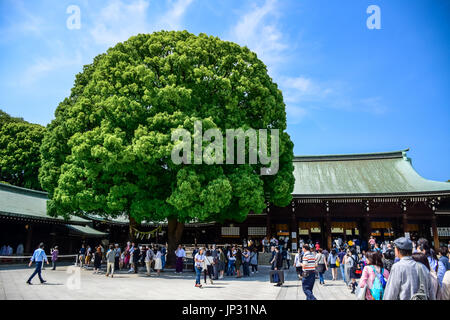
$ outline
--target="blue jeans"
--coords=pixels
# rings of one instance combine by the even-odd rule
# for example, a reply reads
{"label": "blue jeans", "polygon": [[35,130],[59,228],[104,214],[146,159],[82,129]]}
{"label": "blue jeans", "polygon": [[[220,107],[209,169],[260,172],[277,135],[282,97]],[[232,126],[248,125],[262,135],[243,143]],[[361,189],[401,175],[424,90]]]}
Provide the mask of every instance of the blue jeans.
{"label": "blue jeans", "polygon": [[163,270],[165,266],[166,262],[166,258],[165,255],[161,255],[162,269]]}
{"label": "blue jeans", "polygon": [[342,278],[342,279],[346,284],[347,282],[347,280],[345,274],[345,269],[344,264],[340,264],[339,268],[341,272]]}
{"label": "blue jeans", "polygon": [[200,281],[202,269],[203,268],[195,266],[196,278],[196,284],[201,284],[201,279]]}
{"label": "blue jeans", "polygon": [[319,277],[320,283],[324,283],[324,279],[323,274],[325,273],[322,272],[317,273],[319,274]]}
{"label": "blue jeans", "polygon": [[38,274],[39,278],[41,282],[41,284],[44,280],[41,275],[41,268],[42,270],[43,261],[39,262],[36,262],[36,266],[35,270],[28,280],[28,282],[32,282],[31,281],[36,274]]}
{"label": "blue jeans", "polygon": [[227,276],[229,276],[234,275],[235,271],[235,262],[230,260],[228,262]]}
{"label": "blue jeans", "polygon": [[308,275],[303,277],[302,280],[302,289],[306,296],[306,300],[317,300],[313,294],[313,289],[315,281],[315,272],[310,272]]}

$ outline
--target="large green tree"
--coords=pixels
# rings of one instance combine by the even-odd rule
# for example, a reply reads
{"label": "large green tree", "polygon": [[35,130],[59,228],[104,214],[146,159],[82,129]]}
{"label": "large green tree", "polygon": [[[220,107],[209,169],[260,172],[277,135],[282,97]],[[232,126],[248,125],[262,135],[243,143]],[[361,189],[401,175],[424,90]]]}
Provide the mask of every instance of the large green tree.
{"label": "large green tree", "polygon": [[40,165],[40,147],[44,134],[45,128],[39,125],[29,123],[20,118],[15,118],[0,110],[0,180],[16,186],[40,190],[41,188],[38,178],[38,173]]}
{"label": "large green tree", "polygon": [[[49,192],[48,211],[50,215],[82,214],[86,212],[114,217],[126,213],[130,219],[130,225],[145,220],[168,220],[169,260],[182,234],[184,223],[195,219],[199,221],[243,221],[249,212],[261,213],[269,201],[279,206],[285,206],[291,201],[294,179],[292,174],[293,145],[286,131],[286,114],[281,91],[268,75],[266,66],[247,48],[203,34],[196,36],[188,32],[163,31],[150,34],[139,34],[99,55],[77,75],[70,96],[60,103],[55,113],[55,118],[48,126],[41,150],[42,158],[40,178],[43,188]],[[194,121],[202,121],[203,129],[218,128],[224,132],[228,128],[280,129],[280,146],[279,169],[276,175],[260,175],[261,164],[233,165],[226,164],[176,165],[171,160],[171,152],[175,143],[171,141],[171,131],[176,128],[184,128],[194,133]]]}

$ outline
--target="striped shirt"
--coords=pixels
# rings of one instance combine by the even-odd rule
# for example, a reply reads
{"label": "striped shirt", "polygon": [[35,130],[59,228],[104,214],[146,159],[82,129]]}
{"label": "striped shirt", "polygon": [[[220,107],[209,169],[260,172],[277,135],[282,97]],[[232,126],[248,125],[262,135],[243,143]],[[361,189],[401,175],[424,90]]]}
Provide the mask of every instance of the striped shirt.
{"label": "striped shirt", "polygon": [[304,264],[303,269],[305,271],[315,271],[316,265],[315,261],[315,257],[310,251],[306,251],[303,256],[302,263]]}

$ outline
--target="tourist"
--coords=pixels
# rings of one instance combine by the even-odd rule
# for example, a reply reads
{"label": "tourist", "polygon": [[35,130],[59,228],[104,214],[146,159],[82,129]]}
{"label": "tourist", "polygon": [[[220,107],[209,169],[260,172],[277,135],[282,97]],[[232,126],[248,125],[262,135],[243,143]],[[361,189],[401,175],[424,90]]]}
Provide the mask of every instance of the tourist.
{"label": "tourist", "polygon": [[449,252],[447,247],[442,245],[439,249],[439,255],[437,276],[439,282],[441,286],[442,284],[445,273],[449,270],[450,270],[450,265],[448,256],[447,256]]}
{"label": "tourist", "polygon": [[101,267],[102,257],[102,253],[101,248],[102,247],[98,246],[94,254],[94,274],[100,273],[99,272]]}
{"label": "tourist", "polygon": [[356,289],[357,284],[356,281],[356,276],[357,278],[356,272],[358,265],[358,259],[355,252],[353,252],[349,249],[348,248],[347,253],[347,254],[344,259],[344,262],[346,270],[346,275],[350,281],[348,284],[351,289],[352,289],[351,293],[354,294]]}
{"label": "tourist", "polygon": [[382,256],[383,267],[389,271],[389,273],[395,260],[395,253],[390,243],[389,242],[386,246],[386,249]]}
{"label": "tourist", "polygon": [[158,276],[160,276],[160,272],[162,268],[162,260],[161,258],[162,254],[161,249],[158,245],[157,250],[157,251],[154,258],[155,263],[154,264],[154,269],[157,273]]}
{"label": "tourist", "polygon": [[196,254],[194,257],[194,266],[196,274],[196,278],[195,287],[199,287],[200,288],[202,287],[200,279],[202,270],[203,264],[205,258],[204,254],[204,250],[201,248]]}
{"label": "tourist", "polygon": [[167,250],[165,245],[162,245],[161,248],[161,258],[162,266],[161,271],[164,272],[165,264],[166,266],[166,258]]}
{"label": "tourist", "polygon": [[153,259],[154,261],[155,256],[154,252],[151,247],[148,247],[145,256],[145,260],[146,272],[147,270],[146,275],[149,276],[151,275],[151,266]]}
{"label": "tourist", "polygon": [[[394,247],[395,254],[399,259],[399,261],[393,264],[386,286],[383,299],[386,300],[410,300],[414,295],[418,293],[420,285],[420,278],[422,279],[426,297],[430,300],[433,296],[431,284],[431,279],[427,267],[421,263],[416,262],[412,257],[412,250],[413,248],[411,240],[404,237],[394,240]],[[420,271],[421,276],[418,275]]]}
{"label": "tourist", "polygon": [[16,251],[16,255],[19,256],[23,256],[24,252],[24,245],[21,243],[20,243],[17,248]]}
{"label": "tourist", "polygon": [[325,284],[323,275],[326,271],[328,269],[327,267],[325,254],[324,256],[323,251],[321,248],[319,248],[315,257],[316,266],[316,270],[319,275],[319,283],[321,284]]}
{"label": "tourist", "polygon": [[88,246],[87,244],[86,251],[85,261],[84,261],[87,268],[90,264],[92,255],[92,250],[89,244]]}
{"label": "tourist", "polygon": [[450,301],[450,270],[447,270],[443,278],[441,290],[441,296],[440,298],[441,300]]}
{"label": "tourist", "polygon": [[106,273],[106,277],[108,277],[110,273],[111,274],[111,278],[113,278],[113,276],[115,268],[115,257],[116,253],[112,244],[110,246],[109,244],[109,249],[106,254],[106,260],[107,264]]}
{"label": "tourist", "polygon": [[[275,247],[275,253],[274,258],[271,262],[274,268],[273,270],[283,272],[283,260],[282,255],[280,251],[279,247]],[[276,277],[275,280],[278,283],[274,286],[281,286],[282,284],[281,280],[282,280],[278,273],[275,273],[274,276]]]}
{"label": "tourist", "polygon": [[134,251],[136,250],[134,242],[133,244],[132,242],[131,246],[128,251],[130,256],[129,265],[130,263],[130,268],[128,272],[129,273],[131,273],[135,271],[136,263],[137,261],[134,259],[138,257],[134,255]]}
{"label": "tourist", "polygon": [[213,284],[213,268],[214,260],[211,253],[211,250],[207,250],[205,256],[203,264],[204,277],[204,281],[205,285],[207,283],[206,281],[208,275],[209,277],[211,284]]}
{"label": "tourist", "polygon": [[331,269],[332,275],[332,281],[336,281],[337,279],[337,267],[336,262],[339,258],[336,250],[337,250],[336,248],[332,250],[328,257],[327,262],[329,265]]}
{"label": "tourist", "polygon": [[368,251],[366,254],[366,258],[367,264],[363,269],[361,278],[359,283],[359,287],[363,288],[367,285],[365,296],[365,300],[382,300],[387,281],[389,277],[389,271],[384,268],[382,261],[382,256],[379,252],[375,251]]}
{"label": "tourist", "polygon": [[313,294],[313,289],[315,281],[315,269],[316,265],[314,256],[311,252],[308,244],[305,244],[302,249],[303,253],[302,261],[301,266],[303,271],[302,284],[302,289],[306,296],[306,300],[317,300]]}
{"label": "tourist", "polygon": [[119,265],[119,269],[121,270],[125,267],[126,251],[123,251],[120,256]]}
{"label": "tourist", "polygon": [[263,247],[263,252],[265,253],[269,253],[269,250],[270,246],[269,241],[267,237],[267,236],[263,238],[261,242]]}
{"label": "tourist", "polygon": [[223,279],[226,266],[227,260],[226,261],[226,256],[222,248],[219,248],[219,254],[218,258],[219,268],[218,266],[219,274],[219,279]]}
{"label": "tourist", "polygon": [[242,253],[240,249],[239,248],[236,250],[235,259],[236,257],[235,262],[236,271],[237,275],[236,276],[237,278],[241,278],[242,277],[241,273],[240,268],[242,264]]}
{"label": "tourist", "polygon": [[236,258],[236,251],[234,247],[233,247],[228,251],[227,255],[228,261],[227,276],[234,276],[235,272],[236,264],[235,266]]}
{"label": "tourist", "polygon": [[287,252],[286,248],[282,247],[281,249],[280,247],[280,252],[282,257],[283,265],[284,267],[286,264],[287,256]]}
{"label": "tourist", "polygon": [[52,270],[56,270],[56,262],[58,259],[59,252],[58,247],[59,246],[55,246],[51,251],[52,261]]}
{"label": "tourist", "polygon": [[343,248],[341,248],[338,253],[339,265],[340,272],[341,272],[342,279],[347,285],[348,277],[346,277],[346,272],[345,268],[344,259],[346,254]]}
{"label": "tourist", "polygon": [[258,248],[257,250],[256,246],[250,254],[250,258],[251,272],[253,274],[258,272]]}
{"label": "tourist", "polygon": [[373,236],[370,236],[370,238],[368,242],[369,244],[369,248],[370,250],[374,250],[376,241]]}
{"label": "tourist", "polygon": [[133,253],[134,271],[134,273],[138,273],[140,259],[141,257],[141,252],[139,246],[135,246]]}
{"label": "tourist", "polygon": [[345,272],[344,271],[346,281],[345,281],[348,286],[350,286],[350,271],[354,264],[354,259],[351,259],[351,251],[348,249],[347,248],[343,261]]}
{"label": "tourist", "polygon": [[286,265],[287,265],[286,269],[289,270],[291,262],[292,257],[290,249],[287,249],[286,254]]}
{"label": "tourist", "polygon": [[438,262],[437,257],[435,252],[430,246],[428,240],[424,238],[420,238],[417,242],[417,252],[419,252],[424,253],[427,257],[432,272],[437,272],[438,268]]}
{"label": "tourist", "polygon": [[248,248],[246,247],[242,253],[243,274],[244,276],[245,277],[251,276],[250,275],[250,252]]}
{"label": "tourist", "polygon": [[114,250],[114,255],[115,259],[114,266],[115,270],[119,270],[120,264],[121,250],[118,244],[116,242]]}
{"label": "tourist", "polygon": [[441,291],[440,285],[437,278],[437,274],[431,270],[428,258],[425,254],[420,252],[417,252],[412,254],[412,259],[413,257],[414,261],[419,262],[426,266],[429,272],[431,283],[431,288],[433,299],[429,299],[432,300],[436,300],[440,299]]}
{"label": "tourist", "polygon": [[214,280],[218,280],[219,276],[219,252],[217,249],[215,244],[213,244],[211,251],[211,256],[213,259],[213,278]]}
{"label": "tourist", "polygon": [[37,273],[41,283],[42,284],[46,282],[42,277],[41,272],[44,260],[48,265],[49,263],[47,257],[44,250],[44,244],[40,242],[39,246],[34,252],[31,258],[30,259],[29,266],[30,268],[34,260],[35,264],[36,262],[36,266],[35,270],[26,283],[30,285],[32,285],[31,281]]}
{"label": "tourist", "polygon": [[186,253],[181,244],[179,244],[178,247],[175,252],[176,258],[176,269],[175,273],[182,273],[183,271],[183,260],[186,256]]}
{"label": "tourist", "polygon": [[79,255],[78,259],[80,263],[80,267],[83,267],[83,263],[85,263],[86,252],[86,248],[84,243],[83,243],[79,251]]}
{"label": "tourist", "polygon": [[192,253],[193,263],[193,269],[195,273],[195,256],[199,251],[198,247],[196,246],[198,245],[195,245]]}
{"label": "tourist", "polygon": [[130,254],[129,250],[132,248],[127,246],[124,250],[123,255],[124,253],[123,262],[123,268],[128,269],[130,260]]}
{"label": "tourist", "polygon": [[302,280],[302,265],[303,251],[299,249],[294,258],[294,266],[296,269],[297,275],[299,280]]}

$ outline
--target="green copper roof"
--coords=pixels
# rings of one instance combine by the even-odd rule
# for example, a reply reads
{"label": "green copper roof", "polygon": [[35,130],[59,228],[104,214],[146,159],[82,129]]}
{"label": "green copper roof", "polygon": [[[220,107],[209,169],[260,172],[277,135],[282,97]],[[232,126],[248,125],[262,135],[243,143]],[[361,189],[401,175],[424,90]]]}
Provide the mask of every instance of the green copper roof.
{"label": "green copper roof", "polygon": [[411,165],[411,160],[405,156],[408,149],[393,152],[362,154],[307,156],[298,156],[294,158],[294,168],[295,184],[293,194],[300,197],[315,196],[319,197],[328,196],[375,195],[436,194],[450,194],[450,183],[427,180],[419,175]]}
{"label": "green copper roof", "polygon": [[84,224],[89,223],[89,221],[75,216],[71,217],[68,221],[60,217],[51,217],[46,214],[47,193],[13,186],[1,183],[0,184],[0,215],[23,217],[26,218],[44,220],[58,222],[58,223],[66,221],[72,223]]}
{"label": "green copper roof", "polygon": [[108,233],[101,232],[88,226],[74,225],[66,225],[71,231],[72,233],[89,236],[94,237],[100,237],[108,235]]}

